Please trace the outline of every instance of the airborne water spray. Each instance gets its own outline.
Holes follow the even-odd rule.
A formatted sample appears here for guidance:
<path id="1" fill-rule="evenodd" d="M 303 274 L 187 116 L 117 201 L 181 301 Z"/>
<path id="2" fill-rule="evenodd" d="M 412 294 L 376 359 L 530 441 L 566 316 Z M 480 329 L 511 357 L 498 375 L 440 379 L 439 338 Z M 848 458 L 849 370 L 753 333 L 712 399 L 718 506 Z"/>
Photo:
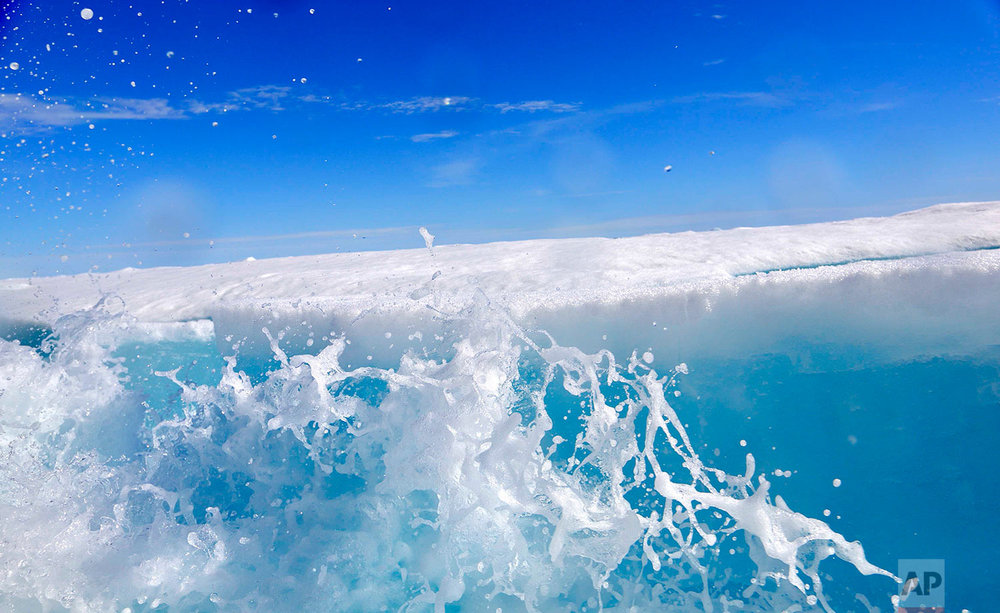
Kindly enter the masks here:
<path id="1" fill-rule="evenodd" d="M 188 383 L 173 369 L 144 381 L 111 354 L 130 323 L 104 308 L 65 317 L 55 324 L 51 356 L 5 340 L 0 351 L 0 416 L 7 459 L 0 468 L 3 592 L 8 602 L 50 603 L 78 610 L 209 609 L 334 610 L 443 608 L 451 602 L 469 610 L 571 610 L 609 608 L 731 610 L 780 610 L 795 604 L 828 608 L 819 570 L 820 560 L 837 555 L 865 574 L 889 574 L 867 563 L 859 544 L 848 541 L 825 525 L 772 502 L 768 483 L 747 453 L 745 474 L 731 475 L 705 464 L 667 398 L 677 371 L 662 373 L 634 355 L 622 364 L 609 352 L 588 353 L 521 329 L 483 299 L 477 305 L 442 322 L 452 339 L 405 354 L 393 368 L 342 364 L 348 338 L 335 338 L 315 355 L 286 355 L 272 338 L 275 365 L 254 378 L 227 357 L 211 385 Z"/>

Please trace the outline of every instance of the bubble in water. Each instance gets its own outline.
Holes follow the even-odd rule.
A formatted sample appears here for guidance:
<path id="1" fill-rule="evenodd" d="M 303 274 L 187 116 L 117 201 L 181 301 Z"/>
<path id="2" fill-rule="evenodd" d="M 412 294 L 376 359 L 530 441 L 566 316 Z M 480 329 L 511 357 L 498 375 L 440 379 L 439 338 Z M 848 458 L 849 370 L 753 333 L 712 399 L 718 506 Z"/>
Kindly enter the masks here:
<path id="1" fill-rule="evenodd" d="M 842 483 L 841 479 L 837 478 L 835 478 L 832 483 L 834 487 L 840 487 Z"/>
<path id="2" fill-rule="evenodd" d="M 9 68 L 12 70 L 18 70 L 20 67 L 18 62 L 14 61 L 9 64 Z"/>
<path id="3" fill-rule="evenodd" d="M 85 20 L 89 20 L 93 18 L 94 14 L 93 10 L 89 8 L 83 8 L 80 12 L 80 16 Z"/>

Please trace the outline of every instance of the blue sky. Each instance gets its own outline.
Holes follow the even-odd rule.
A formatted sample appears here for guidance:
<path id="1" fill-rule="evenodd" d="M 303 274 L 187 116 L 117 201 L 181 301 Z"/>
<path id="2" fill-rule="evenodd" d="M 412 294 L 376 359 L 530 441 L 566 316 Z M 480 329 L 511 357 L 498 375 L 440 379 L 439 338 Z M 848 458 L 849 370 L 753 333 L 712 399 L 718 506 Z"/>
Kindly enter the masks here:
<path id="1" fill-rule="evenodd" d="M 1000 6 L 992 0 L 809 3 L 797 2 L 370 2 L 169 0 L 146 2 L 0 0 L 0 277 L 59 273 L 423 245 L 415 228 L 425 224 L 443 243 L 585 235 L 618 236 L 660 231 L 811 221 L 890 213 L 946 201 L 1000 199 Z"/>

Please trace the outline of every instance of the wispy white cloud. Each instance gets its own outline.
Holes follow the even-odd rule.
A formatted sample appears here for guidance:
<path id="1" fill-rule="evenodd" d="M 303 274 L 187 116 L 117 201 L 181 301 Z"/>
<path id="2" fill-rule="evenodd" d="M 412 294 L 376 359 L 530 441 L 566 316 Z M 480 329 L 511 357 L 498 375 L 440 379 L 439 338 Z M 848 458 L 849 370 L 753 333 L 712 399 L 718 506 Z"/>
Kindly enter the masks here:
<path id="1" fill-rule="evenodd" d="M 184 116 L 183 112 L 171 106 L 168 100 L 160 98 L 147 99 L 131 98 L 114 98 L 100 100 L 88 104 L 81 114 L 82 120 L 106 119 L 129 120 L 140 119 L 178 119 Z"/>
<path id="2" fill-rule="evenodd" d="M 856 109 L 856 112 L 862 114 L 867 113 L 887 111 L 895 109 L 899 107 L 900 103 L 896 101 L 886 101 L 882 102 L 875 102 L 863 104 Z"/>
<path id="3" fill-rule="evenodd" d="M 409 114 L 438 111 L 448 109 L 459 110 L 467 108 L 474 99 L 468 97 L 458 96 L 437 97 L 429 96 L 423 96 L 410 99 L 367 105 L 367 108 L 385 110 L 395 113 Z"/>
<path id="4" fill-rule="evenodd" d="M 265 85 L 240 89 L 229 94 L 232 100 L 249 107 L 276 111 L 285 110 L 284 103 L 290 98 L 292 88 L 287 86 Z"/>
<path id="5" fill-rule="evenodd" d="M 903 107 L 906 101 L 905 96 L 897 92 L 873 91 L 826 92 L 805 90 L 792 84 L 792 87 L 785 87 L 769 91 L 742 91 L 702 92 L 673 98 L 671 102 L 675 104 L 724 104 L 775 109 L 794 107 L 818 113 L 836 116 L 848 116 L 891 111 Z"/>
<path id="6" fill-rule="evenodd" d="M 72 125 L 100 120 L 140 120 L 181 119 L 199 115 L 249 111 L 283 112 L 306 106 L 324 106 L 334 111 L 351 112 L 384 112 L 407 115 L 457 110 L 532 113 L 538 112 L 567 113 L 579 110 L 579 104 L 559 103 L 549 100 L 540 100 L 519 102 L 489 103 L 467 96 L 425 96 L 389 101 L 349 101 L 296 86 L 261 85 L 231 91 L 220 100 L 188 99 L 176 103 L 164 98 L 104 98 L 88 100 L 80 98 L 41 98 L 26 94 L 0 94 L 0 127 L 27 127 L 39 129 Z M 437 138 L 450 138 L 457 134 L 446 131 L 434 134 L 418 134 L 411 138 L 416 142 L 423 142 Z"/>
<path id="7" fill-rule="evenodd" d="M 288 102 L 304 102 L 300 96 L 293 96 L 291 86 L 263 85 L 254 87 L 242 88 L 229 93 L 226 100 L 219 102 L 204 102 L 195 100 L 189 102 L 189 110 L 193 113 L 197 114 L 213 112 L 227 112 L 237 110 L 257 110 L 280 111 L 286 110 Z"/>
<path id="8" fill-rule="evenodd" d="M 551 100 L 534 100 L 515 103 L 506 102 L 497 104 L 489 105 L 497 109 L 502 113 L 507 113 L 513 111 L 527 112 L 532 113 L 540 111 L 545 111 L 559 113 L 571 112 L 579 109 L 579 104 L 571 103 L 558 103 Z"/>
<path id="9" fill-rule="evenodd" d="M 565 113 L 579 110 L 579 103 L 562 103 L 551 100 L 534 100 L 515 102 L 489 103 L 476 98 L 461 96 L 422 96 L 402 100 L 383 102 L 355 102 L 343 103 L 340 107 L 346 110 L 380 110 L 403 114 L 434 112 L 446 110 L 498 110 L 503 114 L 511 112 L 542 112 Z"/>
<path id="10" fill-rule="evenodd" d="M 786 107 L 792 104 L 791 100 L 773 93 L 760 91 L 749 91 L 747 92 L 703 92 L 674 98 L 673 102 L 679 104 L 689 104 L 707 102 L 733 102 L 740 103 L 750 106 L 756 106 L 774 108 Z"/>
<path id="11" fill-rule="evenodd" d="M 449 139 L 458 136 L 458 132 L 451 130 L 445 130 L 434 133 L 429 133 L 417 134 L 410 137 L 410 141 L 417 143 L 429 142 L 430 141 L 442 139 Z"/>
<path id="12" fill-rule="evenodd" d="M 533 118 L 523 123 L 491 132 L 490 135 L 513 135 L 517 136 L 526 135 L 533 138 L 544 139 L 554 135 L 574 134 L 583 129 L 589 130 L 623 116 L 650 112 L 660 106 L 662 102 L 654 100 L 623 104 L 608 108 L 562 114 L 552 117 L 537 119 Z"/>
<path id="13" fill-rule="evenodd" d="M 703 62 L 703 66 L 714 66 L 719 65 L 725 62 L 727 60 L 724 58 L 721 58 L 713 60 Z"/>
<path id="14" fill-rule="evenodd" d="M 133 120 L 180 119 L 186 115 L 183 111 L 174 107 L 165 99 L 108 98 L 83 102 L 71 99 L 40 99 L 18 94 L 0 94 L 0 121 L 9 124 L 29 124 L 39 127 L 52 127 L 67 126 L 101 120 Z"/>
<path id="15" fill-rule="evenodd" d="M 450 161 L 436 166 L 431 169 L 431 179 L 427 186 L 438 188 L 467 185 L 472 183 L 479 168 L 479 160 L 475 158 L 463 158 Z"/>
<path id="16" fill-rule="evenodd" d="M 195 114 L 215 113 L 250 110 L 262 110 L 276 112 L 288 110 L 289 106 L 300 104 L 330 104 L 333 99 L 307 92 L 303 93 L 296 92 L 291 86 L 263 85 L 253 87 L 243 88 L 229 92 L 224 101 L 209 102 L 197 100 L 188 100 L 186 109 Z"/>
<path id="17" fill-rule="evenodd" d="M 212 103 L 195 100 L 187 101 L 186 107 L 188 112 L 198 115 L 203 114 L 210 113 L 227 112 L 237 110 L 242 110 L 239 105 L 229 104 L 222 102 L 216 103 Z"/>
<path id="18" fill-rule="evenodd" d="M 867 100 L 846 100 L 840 99 L 831 101 L 823 105 L 818 106 L 817 112 L 829 117 L 849 117 L 875 113 L 885 113 L 897 110 L 906 104 L 906 99 L 902 97 L 871 97 Z M 853 94 L 852 98 L 862 97 Z"/>

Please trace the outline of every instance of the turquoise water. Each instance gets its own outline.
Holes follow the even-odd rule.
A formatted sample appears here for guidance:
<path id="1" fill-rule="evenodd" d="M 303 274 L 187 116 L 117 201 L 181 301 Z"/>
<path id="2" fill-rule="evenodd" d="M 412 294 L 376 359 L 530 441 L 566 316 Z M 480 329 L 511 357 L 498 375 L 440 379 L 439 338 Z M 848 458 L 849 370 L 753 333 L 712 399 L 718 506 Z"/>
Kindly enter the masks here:
<path id="1" fill-rule="evenodd" d="M 41 602 L 68 608 L 191 611 L 282 610 L 823 610 L 892 610 L 897 560 L 904 558 L 946 559 L 949 610 L 990 610 L 989 543 L 997 541 L 994 435 L 1000 420 L 1000 347 L 975 355 L 931 356 L 887 363 L 847 344 L 773 346 L 765 353 L 660 365 L 653 346 L 647 355 L 588 354 L 487 312 L 448 321 L 448 332 L 397 358 L 363 356 L 365 339 L 327 338 L 296 358 L 275 341 L 271 354 L 220 351 L 214 338 L 127 341 L 128 323 L 115 316 L 89 312 L 62 320 L 45 341 L 35 336 L 0 345 L 5 386 L 0 399 L 8 461 L 0 471 L 7 497 L 3 523 L 4 604 L 28 611 Z M 350 352 L 364 366 L 341 364 Z"/>
<path id="2" fill-rule="evenodd" d="M 994 440 L 1000 429 L 1000 347 L 977 355 L 927 357 L 905 362 L 870 364 L 861 359 L 849 369 L 843 365 L 855 350 L 848 346 L 826 347 L 836 364 L 800 363 L 787 355 L 767 355 L 697 364 L 679 386 L 685 393 L 676 403 L 678 410 L 698 413 L 689 430 L 703 441 L 727 440 L 727 433 L 737 430 L 763 466 L 792 471 L 792 476 L 775 486 L 791 507 L 818 518 L 825 508 L 831 510 L 830 525 L 840 532 L 863 542 L 868 559 L 894 571 L 897 559 L 945 559 L 947 566 L 947 610 L 992 611 L 993 595 L 1000 584 L 991 569 L 993 553 L 984 543 L 1000 542 L 1000 523 L 996 519 L 1000 495 L 991 485 L 1000 466 Z M 741 457 L 730 441 L 721 447 L 720 466 Z M 837 477 L 843 485 L 831 487 Z"/>

